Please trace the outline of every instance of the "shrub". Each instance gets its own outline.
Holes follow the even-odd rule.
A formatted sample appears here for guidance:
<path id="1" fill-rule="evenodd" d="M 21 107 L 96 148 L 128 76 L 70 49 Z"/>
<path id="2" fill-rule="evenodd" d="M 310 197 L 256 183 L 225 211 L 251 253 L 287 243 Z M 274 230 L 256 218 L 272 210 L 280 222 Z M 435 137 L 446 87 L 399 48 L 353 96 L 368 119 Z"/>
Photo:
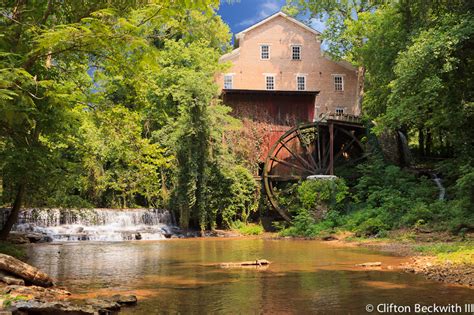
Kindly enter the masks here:
<path id="1" fill-rule="evenodd" d="M 349 194 L 349 190 L 343 179 L 338 179 L 334 180 L 308 180 L 292 186 L 287 190 L 296 192 L 293 198 L 286 198 L 282 201 L 289 205 L 290 212 L 294 214 L 292 224 L 289 228 L 283 229 L 279 234 L 283 236 L 292 236 L 313 237 L 317 236 L 323 231 L 333 228 L 341 223 L 341 217 L 340 213 L 344 208 Z"/>
<path id="2" fill-rule="evenodd" d="M 209 219 L 211 229 L 215 228 L 219 216 L 222 220 L 224 227 L 231 227 L 233 221 L 241 221 L 246 223 L 251 213 L 257 211 L 259 198 L 259 191 L 255 180 L 252 175 L 245 167 L 238 165 L 232 166 L 222 169 L 219 165 L 215 164 L 210 169 L 208 176 L 208 188 L 206 191 L 206 205 L 212 210 L 208 211 Z"/>
<path id="3" fill-rule="evenodd" d="M 263 233 L 264 231 L 263 227 L 259 224 L 247 223 L 245 223 L 241 221 L 236 221 L 232 223 L 232 229 L 236 230 L 240 233 L 244 235 L 259 235 Z"/>

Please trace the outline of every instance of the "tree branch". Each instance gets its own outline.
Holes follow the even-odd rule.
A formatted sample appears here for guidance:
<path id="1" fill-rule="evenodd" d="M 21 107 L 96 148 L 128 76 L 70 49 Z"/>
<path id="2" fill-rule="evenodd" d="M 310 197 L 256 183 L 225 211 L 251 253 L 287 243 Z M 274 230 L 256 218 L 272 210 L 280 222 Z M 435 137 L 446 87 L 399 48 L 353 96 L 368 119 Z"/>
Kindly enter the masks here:
<path id="1" fill-rule="evenodd" d="M 47 20 L 52 11 L 53 5 L 54 0 L 48 0 L 47 8 L 46 9 L 40 22 L 40 24 L 45 24 L 45 23 Z"/>

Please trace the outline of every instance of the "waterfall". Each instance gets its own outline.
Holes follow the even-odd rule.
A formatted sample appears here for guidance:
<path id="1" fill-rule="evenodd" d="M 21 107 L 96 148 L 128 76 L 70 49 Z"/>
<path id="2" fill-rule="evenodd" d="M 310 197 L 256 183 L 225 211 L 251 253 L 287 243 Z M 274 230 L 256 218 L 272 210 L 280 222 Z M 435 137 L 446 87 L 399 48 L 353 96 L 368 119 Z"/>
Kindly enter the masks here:
<path id="1" fill-rule="evenodd" d="M 398 130 L 399 139 L 400 139 L 402 155 L 404 163 L 408 166 L 411 164 L 412 160 L 411 152 L 410 152 L 407 139 L 403 132 L 399 131 Z"/>
<path id="2" fill-rule="evenodd" d="M 445 200 L 446 191 L 444 186 L 442 185 L 442 181 L 441 179 L 437 174 L 433 173 L 432 176 L 433 176 L 433 180 L 436 184 L 439 190 L 439 197 L 438 197 L 441 201 Z"/>
<path id="3" fill-rule="evenodd" d="M 142 240 L 151 240 L 162 239 L 171 235 L 171 231 L 175 230 L 174 223 L 171 215 L 169 211 L 160 209 L 127 209 L 123 210 L 101 209 L 26 209 L 20 213 L 18 223 L 14 226 L 13 230 L 19 232 L 40 233 L 47 236 L 53 241 L 103 241 Z"/>

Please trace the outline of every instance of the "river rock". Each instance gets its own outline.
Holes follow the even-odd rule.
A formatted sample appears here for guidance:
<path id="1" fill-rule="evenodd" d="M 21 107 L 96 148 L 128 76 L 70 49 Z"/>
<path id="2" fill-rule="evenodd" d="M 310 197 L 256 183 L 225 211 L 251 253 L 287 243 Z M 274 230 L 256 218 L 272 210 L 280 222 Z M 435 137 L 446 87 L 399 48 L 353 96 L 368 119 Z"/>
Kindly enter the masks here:
<path id="1" fill-rule="evenodd" d="M 34 299 L 44 301 L 55 301 L 64 299 L 68 298 L 71 294 L 69 291 L 59 288 L 46 288 L 38 286 L 9 285 L 4 288 L 3 291 L 4 294 L 8 294 L 13 297 L 21 296 L 30 299 Z"/>
<path id="2" fill-rule="evenodd" d="M 322 237 L 322 240 L 325 241 L 331 241 L 338 240 L 338 238 L 332 235 L 329 235 Z"/>
<path id="3" fill-rule="evenodd" d="M 134 295 L 120 295 L 116 294 L 118 295 L 114 295 L 111 297 L 112 301 L 114 301 L 122 305 L 133 305 L 137 304 L 137 297 Z"/>
<path id="4" fill-rule="evenodd" d="M 24 233 L 20 232 L 16 232 L 12 231 L 8 236 L 7 241 L 8 241 L 13 244 L 26 244 L 30 243 L 30 241 L 26 235 Z"/>
<path id="5" fill-rule="evenodd" d="M 86 299 L 85 302 L 86 304 L 91 306 L 99 312 L 99 314 L 113 314 L 118 313 L 121 307 L 119 303 L 109 300 L 94 298 L 92 299 Z"/>
<path id="6" fill-rule="evenodd" d="M 36 268 L 21 261 L 11 256 L 4 254 L 0 254 L 0 269 L 18 277 L 19 277 L 32 284 L 47 287 L 53 286 L 53 280 L 45 273 Z"/>
<path id="7" fill-rule="evenodd" d="M 81 305 L 73 304 L 69 302 L 43 302 L 35 300 L 31 300 L 29 301 L 20 301 L 14 302 L 13 308 L 11 310 L 14 315 L 34 314 L 51 315 L 61 315 L 65 314 L 72 315 L 90 315 L 97 314 L 97 312 L 92 306 L 88 305 Z M 107 314 L 105 313 L 99 313 L 100 314 Z"/>
<path id="8" fill-rule="evenodd" d="M 40 233 L 36 233 L 32 232 L 33 233 L 27 233 L 26 236 L 30 242 L 31 243 L 38 243 L 51 242 L 52 240 L 53 239 L 49 236 L 45 234 Z"/>
<path id="9" fill-rule="evenodd" d="M 117 303 L 121 305 L 125 305 L 129 306 L 136 305 L 138 301 L 136 296 L 134 295 L 125 295 L 115 294 L 117 295 L 109 296 L 98 296 L 97 299 Z"/>

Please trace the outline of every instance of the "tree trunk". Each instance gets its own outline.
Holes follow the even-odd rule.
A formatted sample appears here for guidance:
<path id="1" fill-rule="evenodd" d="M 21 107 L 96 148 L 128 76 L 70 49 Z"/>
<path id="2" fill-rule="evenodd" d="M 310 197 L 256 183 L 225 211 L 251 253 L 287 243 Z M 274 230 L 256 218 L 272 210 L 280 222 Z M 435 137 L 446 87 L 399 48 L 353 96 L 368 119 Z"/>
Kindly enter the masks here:
<path id="1" fill-rule="evenodd" d="M 18 189 L 16 197 L 11 211 L 6 223 L 5 224 L 3 228 L 0 232 L 0 240 L 6 240 L 13 226 L 17 221 L 25 191 L 25 185 L 24 183 L 20 183 L 18 187 Z"/>
<path id="2" fill-rule="evenodd" d="M 425 149 L 425 140 L 424 133 L 422 128 L 419 128 L 418 134 L 419 150 L 420 156 L 424 157 L 425 152 L 424 147 Z"/>
<path id="3" fill-rule="evenodd" d="M 19 277 L 32 284 L 40 286 L 47 287 L 53 286 L 53 280 L 45 273 L 36 268 L 10 256 L 4 254 L 0 254 L 0 270 L 2 270 L 12 274 L 15 276 Z"/>
<path id="4" fill-rule="evenodd" d="M 425 153 L 427 157 L 431 156 L 432 140 L 432 135 L 431 130 L 428 129 L 426 135 L 426 142 Z"/>
<path id="5" fill-rule="evenodd" d="M 356 115 L 360 115 L 362 112 L 362 106 L 364 94 L 365 82 L 365 76 L 366 68 L 363 66 L 359 66 L 358 69 L 357 77 L 358 87 L 358 99 L 357 108 L 355 112 Z"/>

